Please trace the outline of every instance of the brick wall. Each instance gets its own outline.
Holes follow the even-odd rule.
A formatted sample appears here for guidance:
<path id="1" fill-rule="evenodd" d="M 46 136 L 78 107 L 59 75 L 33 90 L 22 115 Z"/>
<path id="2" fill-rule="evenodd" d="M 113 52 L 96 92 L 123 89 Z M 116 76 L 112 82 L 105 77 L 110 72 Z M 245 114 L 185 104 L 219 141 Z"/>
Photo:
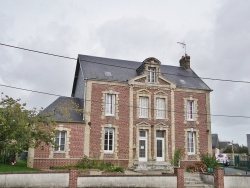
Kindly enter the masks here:
<path id="1" fill-rule="evenodd" d="M 164 137 L 168 139 L 167 142 L 168 143 L 166 147 L 170 147 L 169 146 L 171 142 L 171 114 L 170 112 L 171 108 L 171 104 L 170 89 L 168 88 L 163 89 L 155 88 L 135 87 L 133 89 L 133 118 L 134 116 L 133 123 L 134 125 L 138 124 L 142 122 L 143 122 L 150 125 L 149 129 L 151 133 L 151 140 L 148 139 L 148 147 L 152 149 L 151 150 L 150 152 L 151 156 L 147 156 L 149 160 L 155 160 L 153 156 L 156 156 L 155 151 L 156 146 L 155 145 L 155 125 L 161 123 L 165 125 L 169 126 L 167 133 L 168 134 Z M 160 94 L 164 93 L 164 96 L 167 96 L 166 100 L 167 104 L 167 115 L 165 119 L 156 119 L 155 116 L 155 100 L 154 96 L 158 93 L 160 93 Z M 150 96 L 149 99 L 150 106 L 148 107 L 150 108 L 149 113 L 149 118 L 139 118 L 138 115 L 138 96 L 142 95 L 144 94 Z M 139 137 L 136 126 L 133 130 L 134 131 L 133 136 L 133 145 L 137 146 L 137 141 Z M 138 157 L 139 148 L 137 147 L 133 154 L 134 158 L 135 159 L 139 158 Z M 168 148 L 168 153 L 170 157 L 172 155 L 171 148 Z M 140 129 L 144 129 L 143 127 Z"/>
<path id="2" fill-rule="evenodd" d="M 77 185 L 78 173 L 77 169 L 70 169 L 69 172 L 69 188 L 77 188 Z"/>
<path id="3" fill-rule="evenodd" d="M 45 169 L 49 169 L 50 167 L 61 166 L 67 166 L 76 165 L 77 161 L 81 159 L 82 158 L 79 158 L 75 159 L 34 159 L 34 168 Z"/>
<path id="4" fill-rule="evenodd" d="M 175 175 L 176 173 L 177 179 L 177 188 L 183 188 L 184 186 L 184 169 L 180 168 L 175 168 L 174 171 Z"/>
<path id="5" fill-rule="evenodd" d="M 182 160 L 200 160 L 200 158 L 201 154 L 209 152 L 208 151 L 208 137 L 207 126 L 206 97 L 206 93 L 187 92 L 183 91 L 175 91 L 175 135 L 176 141 L 175 139 L 176 146 L 175 144 L 176 149 L 181 148 L 182 150 Z M 196 121 L 186 121 L 185 118 L 185 114 L 184 99 L 191 97 L 196 100 L 197 100 L 197 104 L 198 116 Z M 185 129 L 189 129 L 191 128 L 197 130 L 196 135 L 197 139 L 196 146 L 196 154 L 194 155 L 187 155 L 186 144 L 186 140 Z"/>
<path id="6" fill-rule="evenodd" d="M 214 187 L 217 188 L 224 188 L 224 169 L 222 168 L 215 168 L 214 171 Z"/>
<path id="7" fill-rule="evenodd" d="M 67 135 L 67 138 L 70 134 L 69 142 L 66 145 L 66 152 L 57 152 L 53 151 L 53 149 L 51 145 L 47 145 L 43 142 L 39 147 L 35 149 L 34 156 L 34 168 L 42 168 L 44 169 L 49 168 L 52 166 L 61 166 L 72 165 L 76 163 L 76 161 L 84 156 L 83 152 L 84 134 L 84 129 L 85 125 L 83 124 L 63 123 L 58 124 L 64 129 L 70 130 L 69 131 L 69 135 Z"/>
<path id="8" fill-rule="evenodd" d="M 173 152 L 171 146 L 172 137 L 171 133 L 172 125 L 171 108 L 174 104 L 175 140 L 175 149 L 182 148 L 182 158 L 181 167 L 185 168 L 186 166 L 194 161 L 200 160 L 200 155 L 208 152 L 208 147 L 207 116 L 201 114 L 206 114 L 206 93 L 188 90 L 189 91 L 178 89 L 174 90 L 174 101 L 171 101 L 171 92 L 170 88 L 159 88 L 153 87 L 149 88 L 133 86 L 133 143 L 132 143 L 135 148 L 129 148 L 129 134 L 130 121 L 129 116 L 130 104 L 129 100 L 130 90 L 128 85 L 115 83 L 93 82 L 91 88 L 92 88 L 91 99 L 91 111 L 89 115 L 89 122 L 91 122 L 89 135 L 90 139 L 89 146 L 89 157 L 92 159 L 102 159 L 111 161 L 116 164 L 127 165 L 129 160 L 129 152 L 131 149 L 133 160 L 138 159 L 138 129 L 136 125 L 143 122 L 148 125 L 147 130 L 150 130 L 150 140 L 148 140 L 148 146 L 150 149 L 148 159 L 155 160 L 155 130 L 156 132 L 155 126 L 160 123 L 168 126 L 165 137 L 168 139 L 166 145 L 169 157 L 168 160 L 171 161 Z M 45 168 L 61 164 L 66 165 L 72 164 L 84 156 L 84 133 L 85 125 L 81 124 L 63 124 L 63 128 L 70 129 L 70 144 L 67 152 L 63 153 L 59 153 L 53 152 L 52 148 L 42 143 L 35 151 L 34 167 Z M 112 125 L 116 127 L 115 140 L 115 153 L 108 154 L 103 152 L 103 128 L 107 125 Z M 143 89 L 150 97 L 150 118 L 138 118 L 138 91 Z M 108 91 L 116 92 L 118 99 L 117 114 L 114 116 L 105 116 L 104 101 L 104 92 L 110 92 Z M 164 92 L 167 100 L 167 118 L 162 120 L 155 119 L 155 100 L 154 96 L 159 92 Z M 188 122 L 185 118 L 185 110 L 184 99 L 191 97 L 197 101 L 198 116 L 197 121 Z M 196 154 L 192 155 L 187 155 L 186 130 L 192 127 L 197 131 Z"/>
<path id="9" fill-rule="evenodd" d="M 101 141 L 102 137 L 102 126 L 110 124 L 118 127 L 118 131 L 119 133 L 117 142 L 118 146 L 117 151 L 117 160 L 128 160 L 129 156 L 129 126 L 129 87 L 124 85 L 124 86 L 105 84 L 100 84 L 92 83 L 91 107 L 91 114 L 90 119 L 91 123 L 90 138 L 90 158 L 101 158 L 100 154 L 103 150 Z M 117 96 L 119 98 L 118 103 L 118 109 L 117 107 L 118 112 L 117 116 L 103 116 L 103 104 L 104 103 L 103 98 L 103 92 L 112 91 L 118 93 Z M 105 154 L 104 152 L 103 159 L 110 159 L 108 160 L 115 159 L 115 154 Z"/>

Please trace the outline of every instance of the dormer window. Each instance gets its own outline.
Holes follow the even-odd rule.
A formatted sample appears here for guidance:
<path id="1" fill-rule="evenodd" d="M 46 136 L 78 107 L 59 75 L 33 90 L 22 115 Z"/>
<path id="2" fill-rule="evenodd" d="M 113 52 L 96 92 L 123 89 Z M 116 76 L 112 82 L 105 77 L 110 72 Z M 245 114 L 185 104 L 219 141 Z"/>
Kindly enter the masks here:
<path id="1" fill-rule="evenodd" d="M 148 82 L 152 83 L 156 82 L 156 68 L 154 67 L 149 67 L 148 70 Z"/>

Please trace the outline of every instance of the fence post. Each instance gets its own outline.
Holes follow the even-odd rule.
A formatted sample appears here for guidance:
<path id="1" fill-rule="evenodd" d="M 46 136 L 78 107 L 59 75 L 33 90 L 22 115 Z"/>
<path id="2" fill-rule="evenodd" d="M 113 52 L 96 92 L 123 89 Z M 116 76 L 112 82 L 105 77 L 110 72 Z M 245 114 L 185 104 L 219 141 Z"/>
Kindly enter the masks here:
<path id="1" fill-rule="evenodd" d="M 223 168 L 215 168 L 214 171 L 214 187 L 217 188 L 224 188 L 224 172 Z"/>
<path id="2" fill-rule="evenodd" d="M 174 172 L 177 176 L 177 188 L 183 188 L 184 186 L 184 169 L 182 168 L 174 168 Z"/>
<path id="3" fill-rule="evenodd" d="M 77 169 L 69 169 L 69 188 L 77 188 L 77 185 L 78 173 Z"/>

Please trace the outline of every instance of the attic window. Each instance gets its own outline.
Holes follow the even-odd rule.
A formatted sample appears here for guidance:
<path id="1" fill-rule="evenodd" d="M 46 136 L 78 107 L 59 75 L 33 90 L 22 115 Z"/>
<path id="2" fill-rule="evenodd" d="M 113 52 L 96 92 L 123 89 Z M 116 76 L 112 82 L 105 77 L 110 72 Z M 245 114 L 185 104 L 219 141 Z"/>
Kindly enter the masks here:
<path id="1" fill-rule="evenodd" d="M 105 76 L 112 76 L 111 72 L 105 72 Z"/>
<path id="2" fill-rule="evenodd" d="M 181 79 L 181 81 L 180 79 L 181 84 L 186 84 L 186 82 L 185 81 Z"/>
<path id="3" fill-rule="evenodd" d="M 149 67 L 148 70 L 148 82 L 152 82 L 151 83 L 156 81 L 156 68 L 154 67 Z"/>

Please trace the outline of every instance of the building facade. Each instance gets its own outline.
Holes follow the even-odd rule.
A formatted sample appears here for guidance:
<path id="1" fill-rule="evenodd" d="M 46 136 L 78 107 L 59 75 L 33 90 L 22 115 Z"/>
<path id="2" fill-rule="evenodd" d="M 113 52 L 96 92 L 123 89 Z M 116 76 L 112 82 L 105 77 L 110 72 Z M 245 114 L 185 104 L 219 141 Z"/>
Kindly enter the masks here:
<path id="1" fill-rule="evenodd" d="M 185 166 L 190 163 L 200 160 L 201 154 L 206 153 L 212 153 L 212 148 L 210 114 L 210 94 L 211 90 L 195 73 L 190 67 L 190 57 L 186 55 L 181 58 L 179 66 L 174 66 L 162 65 L 158 59 L 152 57 L 146 59 L 142 62 L 128 61 L 81 55 L 79 55 L 76 68 L 72 92 L 72 97 L 66 98 L 61 97 L 45 109 L 46 113 L 52 112 L 60 104 L 73 100 L 79 107 L 79 109 L 83 109 L 81 114 L 70 113 L 71 118 L 70 121 L 61 116 L 55 118 L 58 123 L 58 130 L 60 131 L 56 137 L 57 147 L 42 145 L 35 149 L 30 149 L 29 156 L 29 160 L 30 166 L 41 168 L 48 168 L 52 166 L 73 164 L 85 155 L 91 158 L 111 161 L 113 163 L 124 166 L 132 166 L 141 162 L 148 163 L 156 163 L 161 162 L 170 163 L 176 150 L 181 148 L 181 166 Z"/>

